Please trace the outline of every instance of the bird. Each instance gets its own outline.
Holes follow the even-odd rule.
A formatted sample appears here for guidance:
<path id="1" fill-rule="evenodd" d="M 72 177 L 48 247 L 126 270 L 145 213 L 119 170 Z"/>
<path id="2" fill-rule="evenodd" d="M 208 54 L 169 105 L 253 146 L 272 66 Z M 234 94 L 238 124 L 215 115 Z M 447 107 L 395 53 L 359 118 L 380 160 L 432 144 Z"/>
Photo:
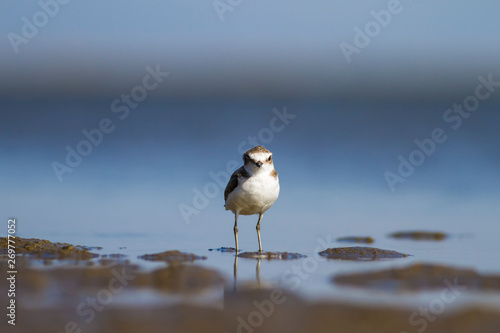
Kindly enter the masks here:
<path id="1" fill-rule="evenodd" d="M 250 215 L 259 214 L 258 221 L 256 227 L 259 245 L 259 252 L 262 252 L 262 246 L 260 232 L 260 223 L 265 212 L 272 206 L 279 196 L 280 188 L 278 174 L 274 167 L 273 157 L 271 152 L 265 148 L 259 145 L 247 151 L 243 155 L 243 166 L 238 169 L 232 174 L 224 191 L 225 209 L 233 212 L 235 219 L 234 227 L 235 247 L 236 254 L 238 251 L 238 228 L 237 224 L 239 215 Z"/>

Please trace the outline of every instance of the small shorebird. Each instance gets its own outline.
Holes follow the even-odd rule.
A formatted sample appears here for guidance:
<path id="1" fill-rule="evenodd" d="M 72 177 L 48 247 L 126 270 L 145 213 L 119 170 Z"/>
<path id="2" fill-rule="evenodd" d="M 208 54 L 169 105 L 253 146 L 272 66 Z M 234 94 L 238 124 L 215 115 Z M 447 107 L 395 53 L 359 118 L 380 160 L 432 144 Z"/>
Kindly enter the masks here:
<path id="1" fill-rule="evenodd" d="M 256 226 L 259 245 L 259 252 L 262 252 L 260 232 L 260 224 L 264 213 L 271 207 L 278 197 L 280 188 L 279 183 L 278 174 L 274 168 L 272 153 L 268 150 L 261 146 L 256 146 L 243 154 L 244 165 L 233 173 L 227 185 L 224 193 L 225 205 L 226 210 L 231 210 L 235 216 L 234 232 L 236 253 L 238 252 L 238 230 L 237 223 L 239 215 L 250 215 L 259 214 L 259 218 Z"/>

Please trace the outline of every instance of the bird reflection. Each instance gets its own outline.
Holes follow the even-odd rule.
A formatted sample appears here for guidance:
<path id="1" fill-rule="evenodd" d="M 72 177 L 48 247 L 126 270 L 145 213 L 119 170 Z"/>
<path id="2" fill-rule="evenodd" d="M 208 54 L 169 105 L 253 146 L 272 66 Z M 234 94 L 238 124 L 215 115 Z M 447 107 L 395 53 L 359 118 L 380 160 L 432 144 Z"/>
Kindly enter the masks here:
<path id="1" fill-rule="evenodd" d="M 238 257 L 239 256 L 235 255 L 234 264 L 234 280 L 233 289 L 235 293 L 237 289 L 237 281 L 238 261 Z M 260 271 L 261 259 L 259 258 L 257 258 L 256 271 L 256 277 L 257 287 L 260 288 L 261 286 Z"/>

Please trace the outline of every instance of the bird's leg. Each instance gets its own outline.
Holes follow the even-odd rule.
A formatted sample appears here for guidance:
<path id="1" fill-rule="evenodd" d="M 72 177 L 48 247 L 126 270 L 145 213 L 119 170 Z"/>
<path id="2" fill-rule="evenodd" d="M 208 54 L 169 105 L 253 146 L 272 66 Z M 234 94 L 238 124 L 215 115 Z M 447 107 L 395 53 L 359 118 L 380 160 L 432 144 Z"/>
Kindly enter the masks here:
<path id="1" fill-rule="evenodd" d="M 261 259 L 257 259 L 256 274 L 256 276 L 257 282 L 259 286 L 261 285 L 260 274 L 260 267 Z"/>
<path id="2" fill-rule="evenodd" d="M 237 222 L 239 214 L 239 211 L 235 212 L 235 221 L 234 230 L 235 242 L 235 246 L 236 254 L 237 254 L 239 249 L 238 248 L 238 231 Z"/>
<path id="3" fill-rule="evenodd" d="M 237 271 L 238 261 L 238 257 L 236 254 L 234 262 L 234 287 L 233 285 L 234 292 L 236 292 L 237 280 Z"/>
<path id="4" fill-rule="evenodd" d="M 260 233 L 260 223 L 263 216 L 263 213 L 260 213 L 259 215 L 259 219 L 257 224 L 256 227 L 258 237 L 259 247 L 259 252 L 262 252 L 261 238 Z"/>

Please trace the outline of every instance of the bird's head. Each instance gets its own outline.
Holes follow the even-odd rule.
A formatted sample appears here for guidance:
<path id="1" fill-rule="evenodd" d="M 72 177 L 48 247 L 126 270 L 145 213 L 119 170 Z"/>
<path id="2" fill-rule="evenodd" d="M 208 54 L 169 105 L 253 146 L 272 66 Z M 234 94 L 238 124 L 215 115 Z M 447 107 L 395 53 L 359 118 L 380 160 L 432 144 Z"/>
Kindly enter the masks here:
<path id="1" fill-rule="evenodd" d="M 263 172 L 271 172 L 274 168 L 273 160 L 272 157 L 272 153 L 268 150 L 261 146 L 256 146 L 243 154 L 244 165 L 247 171 L 253 174 Z"/>

